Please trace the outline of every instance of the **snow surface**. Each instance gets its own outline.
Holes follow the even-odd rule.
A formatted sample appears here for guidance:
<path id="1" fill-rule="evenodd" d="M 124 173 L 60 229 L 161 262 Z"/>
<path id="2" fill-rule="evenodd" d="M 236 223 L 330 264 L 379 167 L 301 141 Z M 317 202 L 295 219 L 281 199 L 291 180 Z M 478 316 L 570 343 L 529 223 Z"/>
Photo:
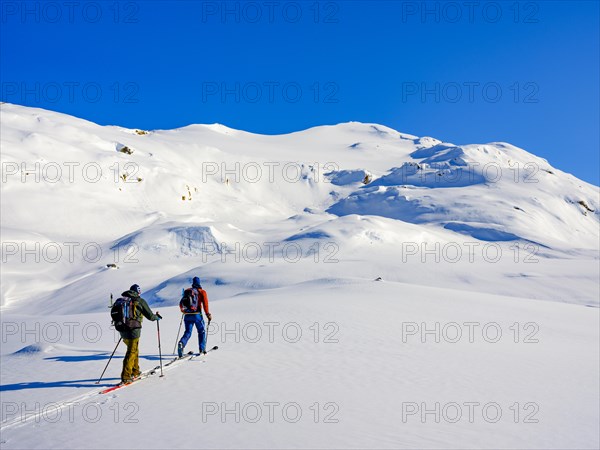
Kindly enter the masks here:
<path id="1" fill-rule="evenodd" d="M 63 114 L 8 104 L 1 104 L 2 356 L 1 448 L 596 448 L 600 446 L 599 326 L 600 280 L 600 190 L 507 143 L 458 145 L 402 133 L 380 125 L 353 122 L 276 136 L 255 135 L 216 124 L 146 132 L 98 125 Z M 214 319 L 208 343 L 221 348 L 110 395 L 98 395 L 99 388 L 118 381 L 124 346 L 119 348 L 100 385 L 95 384 L 117 342 L 108 314 L 109 299 L 137 282 L 154 310 L 161 311 L 162 356 L 171 355 L 181 319 L 177 306 L 181 290 L 198 274 L 209 294 Z M 145 322 L 141 345 L 141 369 L 153 368 L 159 360 L 155 324 Z M 492 411 L 503 413 L 494 423 Z M 187 348 L 197 347 L 194 335 Z"/>

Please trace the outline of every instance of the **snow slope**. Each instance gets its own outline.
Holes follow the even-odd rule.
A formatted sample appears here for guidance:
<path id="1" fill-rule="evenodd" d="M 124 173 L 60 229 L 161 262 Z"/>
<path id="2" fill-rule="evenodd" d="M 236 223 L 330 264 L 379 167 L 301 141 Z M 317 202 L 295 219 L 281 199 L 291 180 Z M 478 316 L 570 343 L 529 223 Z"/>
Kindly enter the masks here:
<path id="1" fill-rule="evenodd" d="M 218 125 L 191 125 L 180 129 L 144 131 L 101 126 L 63 114 L 8 104 L 0 105 L 2 270 L 1 277 L 2 347 L 2 448 L 118 448 L 134 432 L 137 448 L 293 448 L 374 447 L 417 448 L 598 448 L 598 341 L 600 289 L 600 190 L 507 143 L 457 145 L 398 132 L 380 125 L 353 122 L 277 136 L 256 135 Z M 95 382 L 116 342 L 106 311 L 111 297 L 138 282 L 152 307 L 162 312 L 163 353 L 170 353 L 179 327 L 178 302 L 181 290 L 196 275 L 200 276 L 211 300 L 215 321 L 209 341 L 220 345 L 218 351 L 108 397 L 97 397 Z M 300 404 L 303 420 L 256 420 L 233 414 L 201 416 L 216 405 L 234 409 L 237 401 L 248 415 L 258 403 Z M 53 422 L 41 413 L 21 423 L 21 410 L 77 398 L 103 417 L 97 421 L 78 410 Z M 457 402 L 468 416 L 468 402 L 498 403 L 503 418 L 492 424 L 487 416 L 447 421 Z M 142 366 L 152 367 L 158 358 L 154 325 L 146 323 L 142 342 Z M 180 434 L 179 411 L 189 412 L 201 430 L 191 439 Z M 472 343 L 467 338 L 471 325 L 503 333 L 496 344 L 476 333 Z M 278 334 L 269 343 L 269 323 L 303 335 L 296 344 Z M 442 416 L 413 414 L 410 409 L 423 403 L 429 409 L 439 402 Z M 123 349 L 107 371 L 108 383 L 116 381 Z M 433 335 L 412 335 L 413 327 L 434 329 Z M 454 343 L 452 337 L 457 323 L 464 337 Z M 137 423 L 124 420 L 133 410 Z M 340 421 L 326 423 L 328 413 Z M 255 343 L 252 331 L 263 333 Z"/>
<path id="2" fill-rule="evenodd" d="M 214 302 L 215 325 L 208 339 L 209 347 L 216 343 L 220 350 L 144 381 L 110 395 L 89 395 L 118 380 L 123 347 L 99 386 L 94 384 L 116 342 L 106 323 L 106 314 L 45 317 L 42 323 L 79 321 L 72 343 L 64 332 L 65 343 L 31 355 L 13 354 L 19 345 L 13 341 L 4 346 L 2 370 L 3 400 L 8 406 L 25 402 L 29 411 L 8 409 L 2 431 L 3 448 L 123 448 L 125 442 L 132 448 L 598 448 L 598 383 L 598 311 L 575 305 L 529 300 L 389 282 L 332 279 L 261 291 Z M 158 364 L 155 324 L 147 324 L 142 337 L 142 369 Z M 163 352 L 171 352 L 180 318 L 175 308 L 166 308 L 161 326 Z M 84 342 L 82 328 L 91 322 L 103 325 L 103 339 L 94 343 Z M 58 402 L 75 399 L 79 402 L 57 412 L 53 409 Z M 440 413 L 421 416 L 424 409 L 435 411 L 437 403 Z M 433 330 L 440 323 L 440 333 L 423 334 L 426 329 Z M 467 323 L 475 323 L 471 343 Z"/>

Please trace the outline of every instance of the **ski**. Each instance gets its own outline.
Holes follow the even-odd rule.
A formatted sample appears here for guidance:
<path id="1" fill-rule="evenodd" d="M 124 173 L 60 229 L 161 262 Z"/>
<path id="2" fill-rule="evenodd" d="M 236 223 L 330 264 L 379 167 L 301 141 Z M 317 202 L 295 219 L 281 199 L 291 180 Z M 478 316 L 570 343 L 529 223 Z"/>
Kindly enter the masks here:
<path id="1" fill-rule="evenodd" d="M 160 364 L 152 369 L 144 372 L 138 377 L 129 383 L 120 383 L 110 387 L 99 392 L 103 394 L 109 393 L 121 388 L 128 386 L 149 377 L 149 376 L 154 375 L 160 368 Z M 177 357 L 173 359 L 166 363 L 163 367 L 167 367 L 180 360 L 183 360 L 187 358 L 191 358 L 195 354 L 191 351 L 186 354 L 181 357 L 182 358 Z"/>
<path id="2" fill-rule="evenodd" d="M 194 353 L 190 351 L 182 356 L 183 357 L 176 357 L 165 364 L 164 363 L 163 367 L 167 367 L 170 366 L 176 362 L 179 361 L 189 358 L 194 355 Z M 160 368 L 160 366 L 156 367 L 159 368 Z"/>
<path id="3" fill-rule="evenodd" d="M 213 347 L 205 352 L 206 353 L 193 353 L 192 357 L 189 359 L 194 359 L 194 358 L 202 355 L 205 354 L 209 353 L 209 352 L 217 350 L 219 347 L 217 346 L 215 346 Z"/>
<path id="4" fill-rule="evenodd" d="M 101 391 L 100 390 L 100 394 L 106 394 L 112 392 L 116 390 L 124 387 L 129 386 L 150 376 L 156 373 L 156 368 L 155 368 L 148 371 L 144 372 L 130 382 L 128 383 L 120 383 L 110 387 Z"/>

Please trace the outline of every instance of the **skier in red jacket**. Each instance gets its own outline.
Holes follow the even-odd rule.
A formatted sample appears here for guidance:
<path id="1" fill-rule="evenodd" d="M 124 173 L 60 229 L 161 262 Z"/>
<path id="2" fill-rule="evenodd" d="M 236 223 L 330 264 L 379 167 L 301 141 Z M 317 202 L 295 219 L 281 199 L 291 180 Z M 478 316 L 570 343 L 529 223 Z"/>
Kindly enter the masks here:
<path id="1" fill-rule="evenodd" d="M 193 278 L 192 286 L 184 291 L 184 295 L 180 303 L 180 309 L 184 315 L 185 331 L 178 344 L 178 356 L 182 358 L 184 348 L 192 334 L 194 326 L 197 328 L 198 335 L 199 349 L 199 353 L 206 353 L 206 331 L 202 311 L 203 309 L 209 321 L 211 321 L 212 316 L 209 310 L 208 297 L 206 291 L 202 288 L 198 277 Z"/>

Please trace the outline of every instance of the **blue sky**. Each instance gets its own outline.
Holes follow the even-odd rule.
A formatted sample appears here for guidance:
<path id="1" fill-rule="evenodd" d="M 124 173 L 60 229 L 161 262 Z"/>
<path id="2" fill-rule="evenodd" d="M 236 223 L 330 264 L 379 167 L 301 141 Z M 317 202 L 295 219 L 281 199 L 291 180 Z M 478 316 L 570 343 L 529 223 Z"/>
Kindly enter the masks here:
<path id="1" fill-rule="evenodd" d="M 2 2 L 0 73 L 3 101 L 60 111 L 100 123 L 148 129 L 180 127 L 192 123 L 219 123 L 248 131 L 270 134 L 285 133 L 319 125 L 350 121 L 377 122 L 407 133 L 430 136 L 458 144 L 507 141 L 549 160 L 551 164 L 598 186 L 600 175 L 600 68 L 599 1 L 486 2 L 340 1 L 264 1 L 250 2 L 152 1 Z"/>

